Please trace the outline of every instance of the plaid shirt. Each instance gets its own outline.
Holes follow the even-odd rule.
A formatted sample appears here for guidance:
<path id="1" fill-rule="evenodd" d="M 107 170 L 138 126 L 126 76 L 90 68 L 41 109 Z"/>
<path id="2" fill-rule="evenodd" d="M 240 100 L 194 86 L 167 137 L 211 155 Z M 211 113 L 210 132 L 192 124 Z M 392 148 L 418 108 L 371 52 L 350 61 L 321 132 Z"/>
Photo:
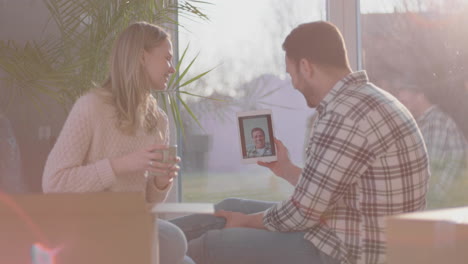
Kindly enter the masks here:
<path id="1" fill-rule="evenodd" d="M 421 116 L 417 119 L 418 125 L 425 141 L 430 161 L 431 174 L 430 187 L 428 194 L 428 207 L 435 208 L 446 205 L 445 203 L 450 202 L 451 189 L 462 177 L 466 166 L 467 152 L 467 144 L 462 132 L 458 128 L 454 121 L 448 115 L 443 112 L 436 106 L 432 106 Z"/>
<path id="2" fill-rule="evenodd" d="M 247 151 L 247 157 L 256 157 L 269 156 L 273 155 L 272 152 L 270 143 L 266 142 L 268 143 L 265 143 L 265 146 L 262 152 L 260 153 L 255 147 L 255 145 L 251 146 Z"/>
<path id="3" fill-rule="evenodd" d="M 343 263 L 353 264 L 358 263 L 372 264 L 385 262 L 385 217 L 390 215 L 421 210 L 425 209 L 425 198 L 429 176 L 427 155 L 421 134 L 414 119 L 405 107 L 389 94 L 369 83 L 365 72 L 357 72 L 349 75 L 337 83 L 321 102 L 317 108 L 317 115 L 306 152 L 307 156 L 305 167 L 291 197 L 266 211 L 263 220 L 265 225 L 269 230 L 282 232 L 305 231 L 305 238 L 320 250 Z"/>

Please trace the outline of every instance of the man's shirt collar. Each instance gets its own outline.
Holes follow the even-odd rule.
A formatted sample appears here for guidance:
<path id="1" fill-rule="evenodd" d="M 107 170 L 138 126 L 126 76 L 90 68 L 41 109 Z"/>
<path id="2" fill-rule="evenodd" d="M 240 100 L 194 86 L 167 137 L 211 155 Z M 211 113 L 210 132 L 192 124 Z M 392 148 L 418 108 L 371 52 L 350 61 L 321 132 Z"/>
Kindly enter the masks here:
<path id="1" fill-rule="evenodd" d="M 322 100 L 317 107 L 316 110 L 320 116 L 325 110 L 327 105 L 331 102 L 341 93 L 349 87 L 357 85 L 365 84 L 369 82 L 368 77 L 365 71 L 358 71 L 356 72 L 352 72 L 336 83 L 333 87 Z"/>

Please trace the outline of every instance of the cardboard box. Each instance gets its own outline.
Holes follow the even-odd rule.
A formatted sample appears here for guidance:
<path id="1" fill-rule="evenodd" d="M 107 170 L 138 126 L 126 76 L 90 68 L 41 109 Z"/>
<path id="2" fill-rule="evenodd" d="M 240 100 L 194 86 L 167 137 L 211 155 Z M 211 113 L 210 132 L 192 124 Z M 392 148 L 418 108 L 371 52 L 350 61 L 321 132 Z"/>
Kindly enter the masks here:
<path id="1" fill-rule="evenodd" d="M 151 212 L 157 217 L 164 215 L 170 214 L 174 216 L 176 215 L 197 214 L 214 214 L 214 205 L 209 203 L 159 203 L 151 208 Z M 152 264 L 159 264 L 159 239 L 154 239 L 153 243 L 152 256 Z M 158 228 L 154 232 L 155 236 L 158 237 Z"/>
<path id="2" fill-rule="evenodd" d="M 468 263 L 468 207 L 419 212 L 399 215 L 387 218 L 387 248 L 388 264 L 417 264 L 421 263 L 428 264 L 464 264 Z"/>
<path id="3" fill-rule="evenodd" d="M 29 264 L 33 263 L 76 264 L 126 264 L 130 263 L 143 264 L 150 264 L 152 231 L 152 217 L 146 208 L 142 194 L 136 193 L 107 193 L 67 194 L 37 194 L 8 196 L 0 193 L 0 264 Z M 48 256 L 56 255 L 54 260 L 47 260 Z M 38 261 L 44 257 L 44 262 Z"/>

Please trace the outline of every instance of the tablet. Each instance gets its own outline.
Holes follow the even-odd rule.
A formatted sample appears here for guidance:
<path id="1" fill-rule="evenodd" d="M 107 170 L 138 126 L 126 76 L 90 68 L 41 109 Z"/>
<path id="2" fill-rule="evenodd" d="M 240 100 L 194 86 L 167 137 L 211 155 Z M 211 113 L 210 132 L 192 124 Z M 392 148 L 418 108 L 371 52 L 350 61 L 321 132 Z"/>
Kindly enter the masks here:
<path id="1" fill-rule="evenodd" d="M 237 119 L 240 142 L 241 156 L 243 163 L 255 163 L 258 161 L 271 162 L 277 160 L 277 156 L 274 141 L 274 137 L 272 121 L 272 111 L 267 109 L 265 110 L 260 110 L 244 112 L 237 112 Z"/>

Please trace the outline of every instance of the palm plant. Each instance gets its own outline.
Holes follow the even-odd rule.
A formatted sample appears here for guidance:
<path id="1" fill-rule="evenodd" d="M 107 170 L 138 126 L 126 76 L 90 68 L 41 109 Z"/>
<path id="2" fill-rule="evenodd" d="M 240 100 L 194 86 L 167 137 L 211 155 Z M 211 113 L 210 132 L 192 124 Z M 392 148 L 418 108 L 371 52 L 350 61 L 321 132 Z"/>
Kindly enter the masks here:
<path id="1" fill-rule="evenodd" d="M 107 61 L 112 43 L 119 32 L 135 21 L 147 21 L 166 26 L 177 25 L 175 14 L 207 19 L 206 15 L 201 10 L 199 6 L 209 3 L 203 1 L 193 0 L 178 1 L 166 0 L 42 0 L 50 12 L 52 22 L 47 26 L 56 26 L 58 33 L 58 38 L 35 41 L 30 41 L 25 44 L 20 44 L 14 41 L 0 41 L 0 68 L 7 74 L 3 78 L 6 89 L 0 98 L 1 110 L 5 111 L 10 104 L 25 100 L 37 106 L 38 109 L 44 109 L 43 95 L 59 102 L 64 108 L 68 108 L 77 98 L 93 86 L 93 83 L 101 83 L 104 79 L 107 72 Z M 176 67 L 180 74 L 174 74 L 171 80 L 169 91 L 166 96 L 158 95 L 167 109 L 166 101 L 170 103 L 171 113 L 178 124 L 182 124 L 180 117 L 180 112 L 176 100 L 181 100 L 178 91 L 179 87 L 185 86 L 199 79 L 210 71 L 203 72 L 188 80 L 181 81 L 194 62 L 196 58 L 183 70 L 181 68 L 182 58 Z M 187 109 L 192 117 L 196 118 L 184 102 L 180 102 Z"/>
<path id="2" fill-rule="evenodd" d="M 153 94 L 161 104 L 165 112 L 169 114 L 168 105 L 169 104 L 172 116 L 175 122 L 176 127 L 181 131 L 182 135 L 185 135 L 183 119 L 177 103 L 177 99 L 182 104 L 184 108 L 201 129 L 202 127 L 194 113 L 189 106 L 181 96 L 183 94 L 199 97 L 206 99 L 220 101 L 220 100 L 194 94 L 184 90 L 179 90 L 182 88 L 198 80 L 210 72 L 212 69 L 203 72 L 186 80 L 185 78 L 189 70 L 197 59 L 198 55 L 193 58 L 185 68 L 183 71 L 181 67 L 185 60 L 189 46 L 187 45 L 175 68 L 177 74 L 173 74 L 170 79 L 166 91 L 154 91 Z"/>

